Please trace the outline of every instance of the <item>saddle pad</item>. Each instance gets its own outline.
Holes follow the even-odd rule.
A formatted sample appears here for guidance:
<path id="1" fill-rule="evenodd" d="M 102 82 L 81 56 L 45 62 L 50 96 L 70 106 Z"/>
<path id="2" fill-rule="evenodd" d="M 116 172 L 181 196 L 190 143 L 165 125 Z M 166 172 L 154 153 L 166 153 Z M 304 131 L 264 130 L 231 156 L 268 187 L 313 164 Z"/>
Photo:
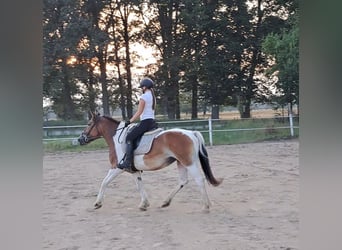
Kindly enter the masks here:
<path id="1" fill-rule="evenodd" d="M 157 128 L 157 129 L 150 131 L 147 132 L 142 136 L 138 146 L 134 151 L 135 156 L 136 155 L 145 154 L 149 152 L 151 148 L 153 140 L 163 129 L 161 128 Z"/>

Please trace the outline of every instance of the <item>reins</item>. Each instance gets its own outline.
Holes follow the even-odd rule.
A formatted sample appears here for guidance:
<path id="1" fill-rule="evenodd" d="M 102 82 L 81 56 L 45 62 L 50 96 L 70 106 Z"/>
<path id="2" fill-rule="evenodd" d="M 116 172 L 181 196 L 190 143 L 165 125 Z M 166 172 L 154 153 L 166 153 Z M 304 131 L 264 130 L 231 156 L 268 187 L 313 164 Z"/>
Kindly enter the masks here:
<path id="1" fill-rule="evenodd" d="M 87 139 L 88 140 L 94 140 L 102 137 L 104 136 L 98 136 L 94 137 L 90 136 L 91 131 L 95 128 L 97 129 L 97 127 L 98 119 L 96 119 L 93 123 L 88 131 L 85 135 L 85 136 Z M 119 138 L 120 138 L 123 131 L 124 131 L 125 127 L 121 127 L 123 128 L 119 128 L 114 131 L 117 131 L 122 130 L 119 136 Z M 101 116 L 109 120 L 113 120 L 105 116 Z"/>
<path id="2" fill-rule="evenodd" d="M 121 130 L 121 131 L 118 137 L 118 143 L 121 144 L 123 143 L 123 139 L 120 143 L 120 139 L 124 131 L 125 127 L 123 127 L 121 128 L 116 130 L 116 131 Z"/>

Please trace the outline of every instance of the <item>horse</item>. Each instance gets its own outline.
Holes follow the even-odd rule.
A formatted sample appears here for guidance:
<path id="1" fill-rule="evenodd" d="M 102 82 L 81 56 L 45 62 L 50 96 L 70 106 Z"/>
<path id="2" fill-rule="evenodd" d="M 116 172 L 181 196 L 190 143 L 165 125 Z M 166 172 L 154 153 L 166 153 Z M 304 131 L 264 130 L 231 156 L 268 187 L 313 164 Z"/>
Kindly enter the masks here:
<path id="1" fill-rule="evenodd" d="M 141 175 L 142 171 L 155 171 L 167 167 L 176 161 L 179 175 L 179 182 L 175 189 L 171 192 L 163 202 L 161 207 L 168 207 L 174 197 L 188 182 L 188 173 L 192 176 L 199 188 L 202 198 L 203 204 L 202 211 L 209 212 L 210 203 L 206 189 L 204 176 L 209 184 L 216 186 L 220 185 L 224 178 L 215 178 L 210 167 L 208 155 L 203 137 L 199 131 L 194 131 L 177 128 L 176 129 L 162 130 L 153 140 L 151 148 L 148 153 L 141 155 L 134 155 L 134 166 L 138 171 L 132 173 L 141 197 L 141 201 L 138 207 L 143 211 L 147 210 L 150 204 L 143 186 Z M 103 203 L 105 190 L 108 186 L 110 182 L 125 171 L 117 167 L 118 161 L 124 157 L 124 153 L 122 147 L 122 138 L 120 139 L 123 130 L 125 129 L 125 121 L 118 121 L 110 117 L 91 112 L 89 120 L 87 125 L 82 132 L 78 139 L 79 145 L 85 145 L 99 138 L 104 138 L 105 141 L 109 148 L 109 159 L 111 166 L 107 174 L 103 180 L 94 205 L 95 210 L 102 207 Z M 201 173 L 199 165 L 201 165 L 204 175 Z"/>

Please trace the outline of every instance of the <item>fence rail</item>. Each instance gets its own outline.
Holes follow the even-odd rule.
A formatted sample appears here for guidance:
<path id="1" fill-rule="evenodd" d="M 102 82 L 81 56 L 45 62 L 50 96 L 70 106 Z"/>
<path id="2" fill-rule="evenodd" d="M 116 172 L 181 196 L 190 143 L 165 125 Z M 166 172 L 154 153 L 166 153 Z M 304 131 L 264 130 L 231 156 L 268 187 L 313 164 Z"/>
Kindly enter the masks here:
<path id="1" fill-rule="evenodd" d="M 268 131 L 273 131 L 283 129 L 288 129 L 288 136 L 294 137 L 294 129 L 299 129 L 299 117 L 290 116 L 287 117 L 263 118 L 229 119 L 230 120 L 222 119 L 213 119 L 191 120 L 163 121 L 158 122 L 159 127 L 166 129 L 175 128 L 175 127 L 193 130 L 196 130 L 207 135 L 206 138 L 211 146 L 214 144 L 213 140 L 213 136 L 218 133 L 233 133 L 247 131 L 259 131 L 263 130 Z M 87 125 L 74 125 L 70 126 L 43 126 L 43 142 L 54 141 L 72 141 L 74 142 L 86 126 Z M 228 125 L 233 125 L 237 128 L 227 128 Z M 250 123 L 248 127 L 244 128 L 244 123 Z M 257 123 L 261 125 L 261 127 L 256 127 Z M 285 126 L 280 126 L 285 124 L 283 123 L 289 124 Z"/>

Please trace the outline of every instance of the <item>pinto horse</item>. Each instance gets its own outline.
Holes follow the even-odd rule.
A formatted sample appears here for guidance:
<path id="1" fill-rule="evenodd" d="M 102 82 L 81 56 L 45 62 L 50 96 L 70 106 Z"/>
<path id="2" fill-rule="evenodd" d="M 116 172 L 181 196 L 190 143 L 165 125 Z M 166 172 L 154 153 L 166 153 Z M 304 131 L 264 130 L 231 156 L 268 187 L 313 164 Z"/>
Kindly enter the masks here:
<path id="1" fill-rule="evenodd" d="M 210 203 L 206 189 L 203 175 L 200 170 L 199 165 L 201 165 L 206 180 L 213 186 L 217 186 L 222 182 L 223 178 L 215 178 L 210 167 L 208 157 L 203 138 L 200 132 L 181 129 L 172 129 L 162 131 L 153 141 L 150 151 L 143 155 L 134 155 L 134 166 L 138 171 L 132 173 L 141 196 L 140 210 L 146 210 L 149 205 L 148 198 L 143 186 L 141 175 L 141 171 L 153 171 L 161 169 L 176 161 L 179 174 L 179 184 L 168 196 L 160 207 L 165 207 L 169 206 L 173 198 L 188 182 L 188 173 L 193 177 L 199 188 L 203 199 L 203 211 L 208 212 Z M 97 139 L 103 137 L 109 148 L 109 158 L 111 165 L 107 175 L 103 180 L 94 205 L 95 209 L 100 208 L 103 203 L 105 190 L 111 181 L 125 171 L 117 167 L 118 161 L 124 157 L 120 137 L 121 132 L 125 127 L 125 122 L 121 122 L 109 117 L 91 113 L 91 117 L 86 127 L 78 139 L 80 145 L 84 145 Z"/>

